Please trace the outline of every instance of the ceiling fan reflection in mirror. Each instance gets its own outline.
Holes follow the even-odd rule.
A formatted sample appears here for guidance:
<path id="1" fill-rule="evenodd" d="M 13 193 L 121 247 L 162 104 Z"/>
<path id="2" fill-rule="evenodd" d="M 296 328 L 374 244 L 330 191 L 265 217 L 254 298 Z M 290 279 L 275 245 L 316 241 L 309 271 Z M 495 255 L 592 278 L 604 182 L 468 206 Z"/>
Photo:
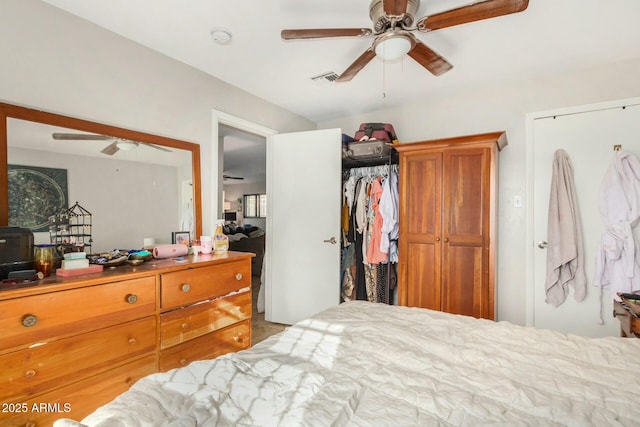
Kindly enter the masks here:
<path id="1" fill-rule="evenodd" d="M 472 22 L 524 11 L 528 6 L 528 0 L 482 0 L 463 6 L 420 18 L 414 27 L 414 18 L 420 4 L 420 0 L 373 0 L 370 5 L 370 17 L 373 23 L 373 29 L 363 28 L 286 29 L 281 31 L 281 37 L 286 40 L 344 37 L 359 37 L 374 36 L 375 38 L 371 46 L 346 69 L 335 81 L 340 82 L 349 81 L 377 55 L 385 61 L 393 61 L 407 54 L 434 75 L 438 76 L 450 70 L 453 66 L 443 57 L 423 43 L 410 32 L 414 31 L 427 32 Z"/>
<path id="2" fill-rule="evenodd" d="M 101 152 L 107 155 L 113 155 L 120 150 L 125 151 L 130 151 L 141 145 L 147 146 L 159 150 L 167 152 L 171 152 L 171 150 L 161 146 L 149 143 L 136 141 L 104 135 L 96 134 L 68 133 L 57 133 L 52 133 L 53 140 L 85 140 L 108 141 L 112 141 L 110 145 L 106 146 Z"/>

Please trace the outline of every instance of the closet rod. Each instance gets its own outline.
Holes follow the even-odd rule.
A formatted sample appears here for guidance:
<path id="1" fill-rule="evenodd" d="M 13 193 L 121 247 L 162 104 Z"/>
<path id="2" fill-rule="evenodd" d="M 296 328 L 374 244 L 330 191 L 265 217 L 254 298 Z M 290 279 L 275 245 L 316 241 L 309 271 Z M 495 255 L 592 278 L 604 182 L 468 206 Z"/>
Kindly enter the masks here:
<path id="1" fill-rule="evenodd" d="M 397 173 L 398 171 L 398 164 L 390 164 L 392 165 L 384 164 L 386 165 L 371 166 L 355 168 L 350 168 L 350 176 L 355 177 L 359 177 L 375 175 L 381 175 L 388 174 L 389 171 Z"/>

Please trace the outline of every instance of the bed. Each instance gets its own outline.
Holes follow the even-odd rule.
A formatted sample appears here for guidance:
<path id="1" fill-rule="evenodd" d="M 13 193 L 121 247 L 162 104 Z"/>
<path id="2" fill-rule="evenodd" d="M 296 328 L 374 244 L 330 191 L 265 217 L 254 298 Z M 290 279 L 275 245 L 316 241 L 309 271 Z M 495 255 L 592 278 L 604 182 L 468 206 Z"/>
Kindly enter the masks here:
<path id="1" fill-rule="evenodd" d="M 81 421 L 59 420 L 53 426 L 234 426 L 238 425 L 291 426 L 531 426 L 535 425 L 610 426 L 638 426 L 640 420 L 640 338 L 588 338 L 428 310 L 352 301 L 330 309 L 297 324 L 247 350 L 210 360 L 195 362 L 186 367 L 149 376 L 140 380 L 128 391 Z"/>

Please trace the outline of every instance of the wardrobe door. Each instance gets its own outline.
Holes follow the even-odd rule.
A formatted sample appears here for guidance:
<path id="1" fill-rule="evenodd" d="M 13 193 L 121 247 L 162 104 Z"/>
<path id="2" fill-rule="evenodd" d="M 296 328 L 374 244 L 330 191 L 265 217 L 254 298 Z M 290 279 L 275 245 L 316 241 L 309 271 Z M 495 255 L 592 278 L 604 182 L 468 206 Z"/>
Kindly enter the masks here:
<path id="1" fill-rule="evenodd" d="M 399 268 L 400 282 L 407 286 L 399 286 L 399 304 L 437 310 L 441 310 L 440 264 L 442 247 L 441 242 L 442 229 L 441 225 L 442 191 L 442 151 L 417 151 L 404 156 L 400 165 L 401 180 L 400 203 L 400 225 L 401 231 Z"/>
<path id="2" fill-rule="evenodd" d="M 478 317 L 489 317 L 493 310 L 489 293 L 489 260 L 490 194 L 490 177 L 491 153 L 489 148 L 457 148 L 444 151 L 443 186 L 443 220 L 442 245 L 443 249 L 442 268 L 442 311 Z"/>

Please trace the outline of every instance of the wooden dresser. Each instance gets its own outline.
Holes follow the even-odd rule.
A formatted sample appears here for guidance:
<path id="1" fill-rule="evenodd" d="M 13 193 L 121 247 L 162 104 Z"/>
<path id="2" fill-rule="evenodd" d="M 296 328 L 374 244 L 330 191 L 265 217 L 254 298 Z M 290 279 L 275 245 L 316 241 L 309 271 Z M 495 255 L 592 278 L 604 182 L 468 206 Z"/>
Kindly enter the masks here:
<path id="1" fill-rule="evenodd" d="M 151 260 L 138 267 L 122 266 L 99 273 L 75 277 L 50 277 L 31 287 L 0 291 L 0 426 L 48 426 L 56 419 L 65 417 L 80 419 L 126 390 L 136 381 L 145 375 L 186 365 L 195 360 L 212 358 L 225 353 L 248 348 L 251 344 L 251 253 L 229 252 L 221 255 L 201 255 L 197 257 L 186 257 L 185 261 L 165 260 Z"/>
<path id="2" fill-rule="evenodd" d="M 495 270 L 497 177 L 498 153 L 507 143 L 504 132 L 492 133 L 394 145 L 400 156 L 399 194 L 400 200 L 399 227 L 398 296 L 399 304 L 491 319 L 495 317 Z"/>

